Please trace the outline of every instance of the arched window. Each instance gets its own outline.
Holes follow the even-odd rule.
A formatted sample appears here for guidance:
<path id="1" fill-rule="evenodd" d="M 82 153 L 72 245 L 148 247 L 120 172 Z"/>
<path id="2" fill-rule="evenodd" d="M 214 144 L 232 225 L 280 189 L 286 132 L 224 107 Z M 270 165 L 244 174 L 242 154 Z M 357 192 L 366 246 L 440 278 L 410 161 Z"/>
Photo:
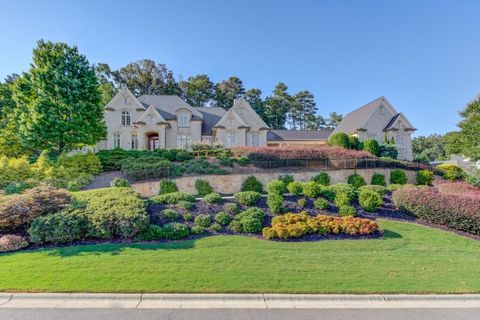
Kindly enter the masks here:
<path id="1" fill-rule="evenodd" d="M 120 135 L 119 133 L 115 133 L 114 132 L 113 137 L 114 148 L 120 148 L 121 146 Z"/>
<path id="2" fill-rule="evenodd" d="M 132 133 L 131 136 L 131 149 L 138 149 L 138 137 L 136 133 Z"/>
<path id="3" fill-rule="evenodd" d="M 180 112 L 178 115 L 178 127 L 189 127 L 190 114 L 187 112 Z"/>
<path id="4" fill-rule="evenodd" d="M 121 116 L 121 125 L 124 126 L 130 126 L 131 122 L 130 113 L 129 111 L 122 111 Z"/>

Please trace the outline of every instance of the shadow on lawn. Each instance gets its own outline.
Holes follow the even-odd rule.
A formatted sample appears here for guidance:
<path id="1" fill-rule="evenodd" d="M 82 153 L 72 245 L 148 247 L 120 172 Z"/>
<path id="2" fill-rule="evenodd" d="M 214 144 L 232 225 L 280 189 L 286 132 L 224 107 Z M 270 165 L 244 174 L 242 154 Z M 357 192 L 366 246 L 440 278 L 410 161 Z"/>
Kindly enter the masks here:
<path id="1" fill-rule="evenodd" d="M 103 255 L 101 254 L 117 255 L 126 249 L 147 250 L 181 250 L 195 248 L 195 239 L 192 240 L 186 240 L 175 242 L 140 243 L 110 243 L 88 244 L 71 244 L 67 246 L 54 248 L 43 249 L 50 252 L 46 253 L 50 256 L 68 257 L 84 255 Z"/>
<path id="2" fill-rule="evenodd" d="M 394 239 L 402 238 L 402 235 L 396 232 L 386 229 L 384 229 L 383 232 L 383 238 Z"/>

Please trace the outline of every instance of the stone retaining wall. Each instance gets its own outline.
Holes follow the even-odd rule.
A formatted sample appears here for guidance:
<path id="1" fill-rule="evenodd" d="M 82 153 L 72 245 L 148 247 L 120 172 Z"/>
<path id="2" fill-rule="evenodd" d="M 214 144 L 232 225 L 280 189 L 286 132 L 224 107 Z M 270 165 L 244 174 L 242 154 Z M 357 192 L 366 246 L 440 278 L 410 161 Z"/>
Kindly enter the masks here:
<path id="1" fill-rule="evenodd" d="M 175 179 L 179 191 L 196 194 L 197 192 L 194 186 L 196 179 L 202 179 L 208 181 L 212 187 L 214 191 L 224 194 L 232 194 L 240 191 L 243 180 L 249 175 L 247 174 L 234 174 L 230 175 L 210 175 L 187 177 L 182 177 Z M 375 169 L 352 169 L 331 171 L 327 171 L 331 179 L 331 184 L 346 183 L 349 176 L 356 172 L 364 177 L 365 181 L 369 184 L 374 173 L 379 173 L 385 175 L 387 184 L 390 176 L 390 172 L 395 169 L 386 169 L 377 168 Z M 159 181 L 152 181 L 140 182 L 132 184 L 132 187 L 144 197 L 150 197 L 158 194 L 159 190 Z M 277 179 L 285 173 L 255 173 L 254 176 L 265 185 L 272 180 Z M 305 182 L 311 180 L 312 177 L 319 173 L 313 171 L 311 172 L 305 172 L 287 173 L 294 177 L 295 181 Z M 408 179 L 408 183 L 416 183 L 416 171 L 404 170 Z"/>

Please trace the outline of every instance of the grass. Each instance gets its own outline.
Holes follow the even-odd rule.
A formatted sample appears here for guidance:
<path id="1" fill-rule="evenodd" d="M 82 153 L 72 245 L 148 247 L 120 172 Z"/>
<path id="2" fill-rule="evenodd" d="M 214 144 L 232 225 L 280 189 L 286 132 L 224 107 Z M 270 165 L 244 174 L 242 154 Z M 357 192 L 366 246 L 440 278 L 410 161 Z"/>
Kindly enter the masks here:
<path id="1" fill-rule="evenodd" d="M 239 236 L 216 236 L 190 241 L 156 244 L 138 244 L 132 245 L 110 244 L 79 246 L 29 251 L 0 255 L 0 291 L 61 292 L 250 292 L 301 293 L 457 293 L 480 292 L 480 242 L 450 233 L 414 224 L 383 220 L 379 220 L 386 235 L 381 239 L 358 240 L 334 240 L 315 242 L 274 242 Z"/>

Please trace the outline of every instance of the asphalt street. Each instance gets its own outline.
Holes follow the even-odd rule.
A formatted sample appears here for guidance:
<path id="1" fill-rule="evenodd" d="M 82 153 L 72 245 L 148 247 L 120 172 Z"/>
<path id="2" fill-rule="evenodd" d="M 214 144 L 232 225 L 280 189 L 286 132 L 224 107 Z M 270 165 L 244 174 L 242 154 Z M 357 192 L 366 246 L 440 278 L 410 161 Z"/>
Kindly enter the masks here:
<path id="1" fill-rule="evenodd" d="M 194 320 L 212 319 L 224 320 L 230 319 L 235 320 L 253 319 L 272 320 L 301 320 L 305 319 L 336 320 L 344 319 L 359 320 L 455 320 L 480 320 L 480 309 L 455 308 L 443 309 L 318 309 L 31 309 L 5 308 L 0 310 L 0 320 L 92 320 L 96 319 L 109 320 Z"/>

